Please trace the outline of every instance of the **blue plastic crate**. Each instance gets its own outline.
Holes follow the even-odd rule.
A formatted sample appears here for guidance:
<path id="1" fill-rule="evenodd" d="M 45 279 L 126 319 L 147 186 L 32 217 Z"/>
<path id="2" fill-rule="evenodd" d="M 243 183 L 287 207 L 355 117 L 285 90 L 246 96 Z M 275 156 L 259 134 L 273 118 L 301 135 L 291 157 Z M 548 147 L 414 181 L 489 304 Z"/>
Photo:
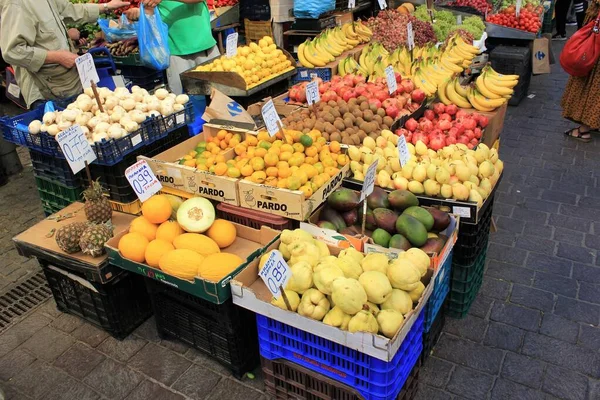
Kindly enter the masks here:
<path id="1" fill-rule="evenodd" d="M 450 285 L 452 261 L 452 255 L 453 251 L 451 250 L 443 264 L 440 266 L 440 270 L 435 280 L 432 293 L 427 303 L 424 308 L 424 332 L 428 333 L 437 315 L 441 308 L 446 297 L 450 290 Z"/>
<path id="2" fill-rule="evenodd" d="M 320 78 L 325 82 L 330 81 L 332 77 L 332 70 L 329 68 L 313 68 L 297 67 L 297 74 L 291 77 L 292 84 L 296 84 L 300 82 L 308 81 L 312 81 L 314 79 L 310 76 L 315 73 L 319 79 Z"/>
<path id="3" fill-rule="evenodd" d="M 269 318 L 257 314 L 257 324 L 261 356 L 270 360 L 285 359 L 322 374 L 352 387 L 356 390 L 367 400 L 375 400 L 394 399 L 398 396 L 412 369 L 419 359 L 423 346 L 423 328 L 424 316 L 422 312 L 417 319 L 398 350 L 392 361 L 386 362 L 339 344 Z"/>

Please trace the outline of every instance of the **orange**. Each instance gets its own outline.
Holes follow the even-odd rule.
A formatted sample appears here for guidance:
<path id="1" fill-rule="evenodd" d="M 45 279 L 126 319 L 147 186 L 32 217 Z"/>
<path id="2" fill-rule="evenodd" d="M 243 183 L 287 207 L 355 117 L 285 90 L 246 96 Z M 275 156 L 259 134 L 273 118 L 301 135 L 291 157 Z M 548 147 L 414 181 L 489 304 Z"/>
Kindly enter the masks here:
<path id="1" fill-rule="evenodd" d="M 341 147 L 339 142 L 335 141 L 331 141 L 333 142 L 330 142 L 329 147 L 330 151 L 335 153 L 339 153 L 341 151 Z"/>
<path id="2" fill-rule="evenodd" d="M 266 170 L 266 175 L 269 177 L 277 177 L 279 172 L 277 168 L 275 167 L 268 167 Z"/>
<path id="3" fill-rule="evenodd" d="M 130 232 L 121 237 L 120 241 L 119 239 L 118 249 L 124 258 L 137 262 L 143 263 L 145 260 L 145 252 L 147 247 L 149 243 L 148 239 L 143 235 L 137 232 Z"/>
<path id="4" fill-rule="evenodd" d="M 158 267 L 160 259 L 163 255 L 170 251 L 175 250 L 174 246 L 169 242 L 161 239 L 157 239 L 150 242 L 147 246 L 145 250 L 145 259 L 147 264 L 152 267 Z"/>
<path id="5" fill-rule="evenodd" d="M 250 180 L 253 182 L 260 184 L 264 183 L 264 182 L 266 179 L 266 173 L 263 171 L 256 171 L 251 175 Z"/>
<path id="6" fill-rule="evenodd" d="M 317 155 L 318 153 L 318 151 L 316 147 L 314 146 L 309 146 L 311 147 L 307 147 L 304 152 L 305 152 L 306 156 L 313 157 Z"/>
<path id="7" fill-rule="evenodd" d="M 304 151 L 304 146 L 300 143 L 294 143 L 293 148 L 295 151 L 296 152 L 303 153 Z"/>
<path id="8" fill-rule="evenodd" d="M 234 148 L 235 154 L 239 156 L 240 156 L 246 153 L 246 146 L 243 144 L 237 144 Z"/>
<path id="9" fill-rule="evenodd" d="M 311 186 L 309 185 L 304 185 L 300 187 L 299 190 L 303 192 L 304 196 L 305 200 L 306 199 L 312 196 L 313 192 L 313 190 Z"/>
<path id="10" fill-rule="evenodd" d="M 279 169 L 289 168 L 289 166 L 288 162 L 284 161 L 279 161 L 276 166 Z"/>
<path id="11" fill-rule="evenodd" d="M 172 208 L 170 203 L 166 196 L 162 195 L 154 195 L 142 204 L 142 213 L 145 218 L 149 221 L 154 224 L 160 224 L 166 221 L 170 218 L 172 212 Z"/>
<path id="12" fill-rule="evenodd" d="M 265 185 L 275 187 L 277 186 L 278 179 L 275 177 L 267 177 L 264 183 Z"/>
<path id="13" fill-rule="evenodd" d="M 282 167 L 278 168 L 278 177 L 281 178 L 288 178 L 291 174 L 291 170 L 286 166 L 287 167 Z"/>
<path id="14" fill-rule="evenodd" d="M 289 144 L 283 144 L 281 147 L 281 152 L 287 152 L 292 153 L 294 152 L 294 148 Z"/>
<path id="15" fill-rule="evenodd" d="M 257 135 L 257 138 L 260 142 L 260 140 L 271 141 L 271 138 L 268 132 L 264 131 L 259 131 Z"/>
<path id="16" fill-rule="evenodd" d="M 285 179 L 279 179 L 277 183 L 277 187 L 287 189 L 288 182 L 287 184 L 287 179 L 283 178 Z"/>
<path id="17" fill-rule="evenodd" d="M 254 171 L 251 165 L 247 164 L 240 169 L 240 171 L 242 176 L 246 177 L 251 176 Z"/>
<path id="18" fill-rule="evenodd" d="M 266 166 L 270 167 L 274 167 L 279 161 L 279 159 L 277 155 L 272 153 L 269 153 L 264 156 L 264 162 Z"/>
<path id="19" fill-rule="evenodd" d="M 284 151 L 280 153 L 279 159 L 282 161 L 288 161 L 292 158 L 293 154 L 292 152 Z"/>
<path id="20" fill-rule="evenodd" d="M 249 135 L 246 135 L 245 142 L 246 142 L 248 146 L 255 146 L 258 144 L 258 140 L 257 137 L 251 134 L 247 134 Z"/>
<path id="21" fill-rule="evenodd" d="M 216 175 L 221 176 L 225 175 L 227 173 L 228 167 L 226 163 L 222 162 L 219 162 L 221 163 L 216 164 L 214 172 Z"/>
<path id="22" fill-rule="evenodd" d="M 156 232 L 156 239 L 158 239 L 172 243 L 175 238 L 180 235 L 184 233 L 184 232 L 180 225 L 175 221 L 166 221 L 161 224 L 158 228 Z"/>
<path id="23" fill-rule="evenodd" d="M 158 226 L 152 223 L 147 219 L 143 216 L 141 216 L 136 218 L 131 222 L 129 231 L 139 233 L 143 235 L 150 241 L 155 239 L 156 237 Z"/>
<path id="24" fill-rule="evenodd" d="M 260 147 L 259 147 L 255 149 L 255 153 L 254 153 L 256 157 L 258 157 L 262 158 L 266 155 L 268 150 L 264 148 Z"/>
<path id="25" fill-rule="evenodd" d="M 237 235 L 237 231 L 235 225 L 229 221 L 222 219 L 216 219 L 208 230 L 205 234 L 210 238 L 214 240 L 221 249 L 230 246 L 235 240 Z"/>
<path id="26" fill-rule="evenodd" d="M 196 162 L 193 158 L 192 160 L 186 160 L 184 163 L 185 166 L 194 167 L 196 166 Z"/>
<path id="27" fill-rule="evenodd" d="M 349 158 L 348 156 L 344 154 L 340 154 L 339 156 L 338 154 L 337 161 L 338 165 L 343 166 L 344 166 L 349 163 Z"/>
<path id="28" fill-rule="evenodd" d="M 339 171 L 340 170 L 334 167 L 327 167 L 326 169 L 325 167 L 325 172 L 331 177 L 332 177 L 338 174 Z"/>
<path id="29" fill-rule="evenodd" d="M 228 133 L 226 130 L 221 130 L 217 133 L 216 137 L 220 140 L 224 139 Z"/>
<path id="30" fill-rule="evenodd" d="M 225 163 L 226 161 L 225 156 L 222 154 L 218 154 L 215 158 L 215 162 L 218 163 Z"/>
<path id="31" fill-rule="evenodd" d="M 221 141 L 219 146 L 220 148 L 220 149 L 224 150 L 228 148 L 228 143 L 225 141 Z"/>

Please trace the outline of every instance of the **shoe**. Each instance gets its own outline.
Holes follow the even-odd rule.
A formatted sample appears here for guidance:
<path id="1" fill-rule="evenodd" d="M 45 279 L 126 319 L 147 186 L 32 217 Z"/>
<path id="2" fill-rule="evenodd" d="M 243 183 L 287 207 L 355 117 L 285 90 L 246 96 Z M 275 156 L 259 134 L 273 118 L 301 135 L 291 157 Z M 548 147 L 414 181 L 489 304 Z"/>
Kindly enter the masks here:
<path id="1" fill-rule="evenodd" d="M 575 21 L 571 21 L 573 22 L 566 22 L 566 25 L 569 26 L 577 26 L 577 22 Z"/>
<path id="2" fill-rule="evenodd" d="M 566 35 L 562 35 L 557 33 L 558 34 L 556 34 L 552 36 L 552 40 L 556 40 L 563 41 L 567 40 L 567 36 Z"/>

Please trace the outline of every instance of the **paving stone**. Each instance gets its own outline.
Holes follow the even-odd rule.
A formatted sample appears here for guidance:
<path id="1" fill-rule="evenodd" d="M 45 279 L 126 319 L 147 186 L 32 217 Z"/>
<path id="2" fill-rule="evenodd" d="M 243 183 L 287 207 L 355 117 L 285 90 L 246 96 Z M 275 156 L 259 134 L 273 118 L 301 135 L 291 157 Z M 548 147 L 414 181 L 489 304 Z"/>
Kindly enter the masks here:
<path id="1" fill-rule="evenodd" d="M 590 283 L 600 283 L 600 268 L 581 264 L 573 264 L 573 278 L 580 281 L 584 281 Z"/>
<path id="2" fill-rule="evenodd" d="M 530 308 L 536 309 L 542 311 L 552 311 L 554 304 L 554 296 L 552 293 L 520 285 L 513 285 L 510 300 L 511 302 Z"/>
<path id="3" fill-rule="evenodd" d="M 445 387 L 454 366 L 454 364 L 431 355 L 422 366 L 419 377 L 419 381 L 428 385 L 440 388 Z"/>
<path id="4" fill-rule="evenodd" d="M 552 240 L 545 239 L 538 236 L 531 236 L 527 235 L 517 238 L 515 246 L 519 248 L 535 252 L 546 254 L 553 254 L 557 243 Z"/>
<path id="5" fill-rule="evenodd" d="M 581 246 L 583 242 L 584 236 L 585 233 L 561 228 L 556 226 L 553 239 L 558 242 L 562 242 L 572 244 L 577 246 Z"/>
<path id="6" fill-rule="evenodd" d="M 492 306 L 494 300 L 483 295 L 479 293 L 476 298 L 471 307 L 468 314 L 478 317 L 482 318 L 486 318 L 489 313 Z"/>
<path id="7" fill-rule="evenodd" d="M 552 213 L 557 213 L 559 209 L 559 204 L 557 203 L 542 200 L 535 198 L 527 198 L 525 203 L 525 207 L 531 210 Z"/>
<path id="8" fill-rule="evenodd" d="M 559 295 L 556 305 L 555 313 L 571 320 L 581 322 L 597 325 L 600 320 L 600 306 L 560 296 Z"/>
<path id="9" fill-rule="evenodd" d="M 584 185 L 566 182 L 553 181 L 551 187 L 552 190 L 559 190 L 565 192 L 582 195 L 584 195 L 586 191 L 586 186 Z"/>
<path id="10" fill-rule="evenodd" d="M 100 395 L 86 385 L 72 378 L 68 377 L 68 378 L 53 388 L 48 394 L 44 395 L 44 400 L 95 400 L 100 398 Z"/>
<path id="11" fill-rule="evenodd" d="M 80 327 L 73 331 L 71 335 L 75 338 L 86 343 L 92 347 L 96 347 L 104 341 L 109 335 L 108 333 L 102 330 L 91 324 L 86 322 Z"/>
<path id="12" fill-rule="evenodd" d="M 490 234 L 490 241 L 494 243 L 510 246 L 514 246 L 516 239 L 517 235 L 515 233 L 504 230 L 500 230 L 498 231 Z"/>
<path id="13" fill-rule="evenodd" d="M 171 387 L 176 390 L 193 399 L 204 399 L 208 393 L 210 393 L 217 385 L 222 378 L 217 374 L 200 367 L 194 365 L 185 372 Z"/>
<path id="14" fill-rule="evenodd" d="M 592 400 L 599 399 L 600 397 L 600 380 L 590 379 L 589 378 L 588 387 L 589 387 L 588 394 L 586 398 L 586 400 Z"/>
<path id="15" fill-rule="evenodd" d="M 572 193 L 565 192 L 554 190 L 544 190 L 541 195 L 541 199 L 554 202 L 561 203 L 571 204 L 575 205 L 577 201 L 577 195 Z"/>
<path id="16" fill-rule="evenodd" d="M 501 373 L 502 377 L 533 388 L 539 388 L 541 384 L 545 368 L 545 364 L 539 360 L 510 352 L 506 354 Z"/>
<path id="17" fill-rule="evenodd" d="M 496 224 L 499 230 L 504 230 L 518 234 L 522 232 L 525 225 L 525 221 L 518 220 L 511 218 L 501 216 L 497 218 Z"/>
<path id="18" fill-rule="evenodd" d="M 22 347 L 29 352 L 39 358 L 49 362 L 53 361 L 70 347 L 75 342 L 72 338 L 59 331 L 49 327 L 44 327 L 33 335 L 30 339 L 25 342 Z"/>
<path id="19" fill-rule="evenodd" d="M 35 361 L 37 358 L 27 352 L 17 348 L 0 359 L 0 381 L 7 381 L 16 375 Z"/>
<path id="20" fill-rule="evenodd" d="M 569 297 L 576 298 L 578 290 L 578 284 L 576 280 L 567 278 L 566 277 L 537 271 L 535 277 L 533 286 L 548 292 L 554 293 Z"/>
<path id="21" fill-rule="evenodd" d="M 500 203 L 495 203 L 494 206 L 493 212 L 494 216 L 501 216 L 510 217 L 512 213 L 514 207 L 513 206 Z"/>
<path id="22" fill-rule="evenodd" d="M 523 235 L 527 236 L 531 236 L 538 237 L 544 239 L 551 239 L 554 233 L 554 227 L 549 225 L 540 225 L 537 223 L 531 222 L 527 222 L 523 231 Z"/>
<path id="23" fill-rule="evenodd" d="M 591 197 L 584 197 L 586 196 L 579 198 L 579 205 L 583 207 L 590 208 L 600 209 L 600 202 L 597 198 Z"/>
<path id="24" fill-rule="evenodd" d="M 529 286 L 532 282 L 534 277 L 534 271 L 517 265 L 504 263 L 499 261 L 490 260 L 486 270 L 486 275 L 507 281 L 508 282 L 517 283 Z M 488 258 L 489 256 L 489 249 L 488 251 Z"/>
<path id="25" fill-rule="evenodd" d="M 164 339 L 159 342 L 160 345 L 180 354 L 184 354 L 189 350 L 189 346 L 175 339 L 172 340 L 168 339 Z"/>
<path id="26" fill-rule="evenodd" d="M 520 207 L 516 207 L 513 211 L 512 218 L 517 220 L 524 221 L 533 222 L 538 224 L 541 226 L 545 225 L 548 219 L 548 213 L 544 212 L 536 211 L 525 208 Z"/>
<path id="27" fill-rule="evenodd" d="M 231 371 L 226 367 L 209 356 L 191 347 L 184 356 L 195 364 L 212 371 L 219 373 L 220 375 L 229 376 L 231 375 Z"/>
<path id="28" fill-rule="evenodd" d="M 562 367 L 567 368 L 595 377 L 600 377 L 600 355 L 592 353 L 587 349 L 539 334 L 530 332 L 526 334 L 522 350 L 522 354 L 538 358 Z"/>
<path id="29" fill-rule="evenodd" d="M 180 400 L 184 399 L 184 396 L 173 392 L 163 387 L 156 383 L 152 382 L 148 380 L 143 380 L 126 398 L 126 400 L 148 400 L 152 399 L 163 400 Z"/>
<path id="30" fill-rule="evenodd" d="M 121 362 L 126 362 L 143 347 L 147 344 L 146 340 L 131 335 L 122 340 L 118 340 L 110 336 L 101 344 L 98 346 L 98 350 Z"/>
<path id="31" fill-rule="evenodd" d="M 206 399 L 209 400 L 234 399 L 255 400 L 261 398 L 261 393 L 253 389 L 247 387 L 235 380 L 228 378 L 221 380 L 215 388 Z"/>
<path id="32" fill-rule="evenodd" d="M 501 300 L 506 300 L 509 295 L 511 287 L 510 283 L 501 280 L 486 276 L 484 278 L 480 292 L 484 295 Z"/>
<path id="33" fill-rule="evenodd" d="M 496 349 L 492 349 L 466 340 L 448 335 L 443 335 L 436 346 L 435 353 L 437 357 L 487 373 L 494 374 L 499 371 L 501 362 L 503 357 L 502 351 Z"/>
<path id="34" fill-rule="evenodd" d="M 496 380 L 492 393 L 491 400 L 505 400 L 509 399 L 528 400 L 545 400 L 545 397 L 543 393 L 534 390 L 528 387 L 505 379 L 500 378 Z"/>
<path id="35" fill-rule="evenodd" d="M 133 368 L 168 386 L 177 380 L 189 367 L 191 363 L 181 356 L 169 350 L 153 344 L 148 344 L 141 350 L 129 361 L 128 365 Z"/>
<path id="36" fill-rule="evenodd" d="M 494 322 L 490 322 L 484 342 L 484 345 L 512 351 L 518 351 L 522 344 L 525 331 L 516 327 L 504 324 Z"/>
<path id="37" fill-rule="evenodd" d="M 563 215 L 551 214 L 548 223 L 550 225 L 583 232 L 589 232 L 591 225 L 590 221 L 584 219 L 569 217 Z"/>
<path id="38" fill-rule="evenodd" d="M 37 332 L 44 327 L 48 325 L 51 321 L 50 319 L 38 313 L 35 313 L 18 322 L 18 323 L 7 330 L 8 331 L 2 333 L 2 340 L 0 340 L 0 358 L 13 350 L 33 336 Z"/>
<path id="39" fill-rule="evenodd" d="M 490 375 L 482 373 L 473 369 L 458 366 L 453 373 L 447 387 L 448 391 L 470 399 L 477 400 L 485 398 L 492 387 L 494 382 L 494 377 Z"/>
<path id="40" fill-rule="evenodd" d="M 423 385 L 420 384 L 418 390 L 416 394 L 415 400 L 450 400 L 454 397 L 450 394 L 442 391 L 438 389 Z"/>
<path id="41" fill-rule="evenodd" d="M 553 366 L 548 366 L 542 387 L 543 390 L 561 399 L 572 400 L 579 400 L 585 398 L 588 384 L 588 378 L 580 374 L 566 369 Z"/>
<path id="42" fill-rule="evenodd" d="M 477 342 L 481 342 L 483 340 L 488 323 L 484 319 L 470 315 L 468 315 L 462 319 L 447 319 L 446 322 L 444 331 L 452 334 L 461 337 Z"/>
<path id="43" fill-rule="evenodd" d="M 52 327 L 66 333 L 70 333 L 84 324 L 84 321 L 80 318 L 71 314 L 63 313 L 63 314 L 50 323 Z"/>
<path id="44" fill-rule="evenodd" d="M 585 237 L 585 246 L 592 249 L 599 250 L 600 250 L 600 231 L 598 235 L 586 234 Z"/>
<path id="45" fill-rule="evenodd" d="M 576 343 L 579 332 L 579 324 L 554 314 L 546 313 L 543 317 L 540 332 L 545 335 L 571 343 Z"/>
<path id="46" fill-rule="evenodd" d="M 600 304 L 600 284 L 592 284 L 584 282 L 580 282 L 579 285 L 580 286 L 578 296 L 579 300 L 580 300 L 592 303 Z"/>
<path id="47" fill-rule="evenodd" d="M 147 320 L 137 328 L 134 332 L 135 335 L 140 337 L 148 341 L 158 343 L 161 339 L 158 334 L 156 327 L 156 322 L 154 316 L 153 316 Z"/>
<path id="48" fill-rule="evenodd" d="M 589 349 L 596 351 L 600 351 L 600 328 L 592 326 L 585 324 L 581 324 L 579 333 L 578 344 Z"/>
<path id="49" fill-rule="evenodd" d="M 69 378 L 68 375 L 58 369 L 47 364 L 41 360 L 37 360 L 26 368 L 24 369 L 11 380 L 12 385 L 21 392 L 24 393 L 33 398 L 38 399 L 44 398 L 44 396 L 60 383 L 65 381 Z"/>
<path id="50" fill-rule="evenodd" d="M 104 396 L 110 399 L 124 399 L 143 379 L 141 375 L 122 364 L 116 362 L 110 359 L 105 359 L 102 363 L 95 368 L 84 380 L 84 382 Z"/>
<path id="51" fill-rule="evenodd" d="M 594 257 L 594 252 L 586 248 L 565 243 L 559 243 L 557 250 L 557 256 L 561 257 L 581 263 L 588 264 L 592 264 Z"/>
<path id="52" fill-rule="evenodd" d="M 523 329 L 537 332 L 541 318 L 541 314 L 539 311 L 530 309 L 507 303 L 496 303 L 492 309 L 490 319 Z"/>
<path id="53" fill-rule="evenodd" d="M 54 362 L 54 366 L 62 369 L 71 375 L 79 379 L 83 379 L 106 358 L 95 350 L 81 343 L 77 343 L 64 353 Z"/>

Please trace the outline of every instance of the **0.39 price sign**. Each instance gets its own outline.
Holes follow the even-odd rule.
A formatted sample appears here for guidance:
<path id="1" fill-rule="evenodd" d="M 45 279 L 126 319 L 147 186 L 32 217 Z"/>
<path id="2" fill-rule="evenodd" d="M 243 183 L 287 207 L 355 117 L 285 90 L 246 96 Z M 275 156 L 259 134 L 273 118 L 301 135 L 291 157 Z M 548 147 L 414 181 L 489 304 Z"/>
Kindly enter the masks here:
<path id="1" fill-rule="evenodd" d="M 140 160 L 125 170 L 125 174 L 127 179 L 141 202 L 145 201 L 162 189 L 162 186 L 145 160 Z"/>
<path id="2" fill-rule="evenodd" d="M 259 275 L 263 280 L 269 290 L 275 298 L 279 298 L 281 295 L 281 288 L 285 288 L 286 285 L 292 274 L 291 270 L 285 261 L 282 255 L 279 251 L 275 250 L 271 252 L 270 256 L 259 273 Z"/>
<path id="3" fill-rule="evenodd" d="M 56 139 L 66 159 L 74 174 L 75 174 L 84 169 L 87 161 L 88 164 L 96 160 L 96 155 L 87 140 L 79 125 L 73 125 L 67 129 L 58 133 Z"/>

